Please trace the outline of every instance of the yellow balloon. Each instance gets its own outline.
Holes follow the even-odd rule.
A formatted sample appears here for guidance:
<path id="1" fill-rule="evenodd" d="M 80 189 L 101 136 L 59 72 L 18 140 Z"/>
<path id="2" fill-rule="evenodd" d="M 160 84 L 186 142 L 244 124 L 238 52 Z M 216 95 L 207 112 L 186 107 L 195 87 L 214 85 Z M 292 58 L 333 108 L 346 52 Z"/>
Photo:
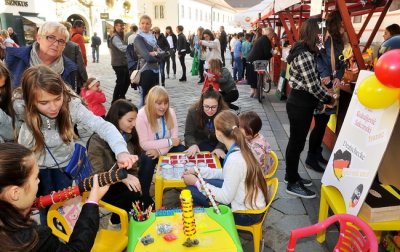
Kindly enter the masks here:
<path id="1" fill-rule="evenodd" d="M 357 91 L 357 95 L 359 100 L 361 104 L 368 108 L 375 109 L 380 109 L 385 108 L 391 105 L 399 98 L 400 92 L 400 88 L 390 88 L 384 85 L 377 79 L 375 75 L 373 75 L 366 78 L 360 85 Z"/>

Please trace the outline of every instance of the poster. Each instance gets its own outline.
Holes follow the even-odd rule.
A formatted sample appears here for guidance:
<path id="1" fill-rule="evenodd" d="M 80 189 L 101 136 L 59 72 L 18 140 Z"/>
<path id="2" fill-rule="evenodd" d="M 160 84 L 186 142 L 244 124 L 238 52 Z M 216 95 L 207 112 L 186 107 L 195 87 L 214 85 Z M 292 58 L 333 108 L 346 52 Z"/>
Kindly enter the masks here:
<path id="1" fill-rule="evenodd" d="M 325 171 L 322 180 L 322 184 L 335 186 L 342 194 L 347 211 L 350 214 L 357 215 L 367 195 L 387 147 L 399 113 L 399 101 L 384 109 L 369 109 L 365 107 L 360 103 L 356 94 L 360 83 L 367 77 L 373 74 L 373 72 L 365 71 L 361 71 L 359 75 L 355 89 L 339 135 Z"/>

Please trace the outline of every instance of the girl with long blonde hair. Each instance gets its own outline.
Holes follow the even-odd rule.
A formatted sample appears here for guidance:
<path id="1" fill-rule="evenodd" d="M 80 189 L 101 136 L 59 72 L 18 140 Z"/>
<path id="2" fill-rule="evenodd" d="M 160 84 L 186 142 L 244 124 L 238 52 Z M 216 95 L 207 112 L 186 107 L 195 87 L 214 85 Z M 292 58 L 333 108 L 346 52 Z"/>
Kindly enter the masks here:
<path id="1" fill-rule="evenodd" d="M 175 112 L 169 105 L 170 104 L 169 97 L 167 90 L 161 86 L 154 86 L 149 92 L 146 97 L 146 105 L 139 110 L 136 122 L 136 128 L 138 133 L 140 146 L 143 150 L 139 172 L 139 179 L 141 183 L 142 192 L 145 203 L 151 204 L 152 200 L 149 193 L 151 183 L 154 172 L 159 156 L 165 155 L 169 152 L 183 152 L 185 148 L 178 137 L 178 125 Z"/>
<path id="2" fill-rule="evenodd" d="M 239 128 L 239 119 L 232 111 L 222 111 L 215 117 L 214 122 L 216 135 L 218 140 L 225 145 L 228 150 L 224 160 L 222 169 L 203 168 L 199 171 L 207 183 L 215 200 L 223 204 L 230 204 L 233 212 L 238 210 L 255 209 L 260 209 L 265 207 L 269 201 L 268 196 L 268 191 L 263 174 L 256 159 L 247 144 L 245 137 Z M 188 187 L 192 192 L 194 203 L 200 205 L 205 206 L 209 205 L 207 200 L 201 191 L 201 186 L 197 177 L 193 175 L 193 171 L 189 170 L 184 174 L 183 178 Z M 239 225 L 251 225 L 261 220 L 263 214 L 234 214 L 235 223 Z"/>

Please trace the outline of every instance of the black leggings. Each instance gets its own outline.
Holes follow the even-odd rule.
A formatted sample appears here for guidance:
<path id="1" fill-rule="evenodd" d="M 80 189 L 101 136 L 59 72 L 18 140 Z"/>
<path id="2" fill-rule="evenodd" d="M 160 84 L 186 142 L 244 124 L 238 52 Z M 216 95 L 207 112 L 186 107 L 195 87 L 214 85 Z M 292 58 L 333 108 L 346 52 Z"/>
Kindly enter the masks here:
<path id="1" fill-rule="evenodd" d="M 173 75 L 174 74 L 176 74 L 176 60 L 175 51 L 174 49 L 170 49 L 170 58 L 172 62 Z M 166 67 L 167 75 L 169 75 L 170 71 L 170 61 L 169 58 L 166 62 Z"/>
<path id="2" fill-rule="evenodd" d="M 321 147 L 327 124 L 329 121 L 330 117 L 331 116 L 326 114 L 322 113 L 324 114 L 318 114 L 314 115 L 314 118 L 315 124 L 310 134 L 309 143 L 309 148 L 308 152 L 313 154 L 317 154 L 321 152 Z"/>
<path id="3" fill-rule="evenodd" d="M 179 58 L 180 63 L 182 68 L 182 76 L 181 78 L 185 79 L 186 77 L 186 71 L 185 58 L 185 54 L 182 54 L 178 56 Z"/>
<path id="4" fill-rule="evenodd" d="M 231 103 L 237 100 L 239 96 L 239 94 L 238 90 L 231 90 L 230 92 L 226 93 L 222 91 L 220 91 L 221 95 L 223 96 L 223 100 L 227 103 L 230 108 L 234 110 L 238 110 L 239 108 L 239 107 Z"/>
<path id="5" fill-rule="evenodd" d="M 107 193 L 103 196 L 103 201 L 120 208 L 125 210 L 128 214 L 132 207 L 132 203 L 138 200 L 141 200 L 140 192 L 138 192 L 130 191 L 126 185 L 121 182 L 111 185 Z M 118 215 L 113 213 L 110 220 L 112 224 L 116 224 L 120 223 L 120 219 Z"/>
<path id="6" fill-rule="evenodd" d="M 113 102 L 119 99 L 125 99 L 125 96 L 130 84 L 129 75 L 129 71 L 127 66 L 113 66 L 116 76 L 116 84 L 114 89 L 112 102 Z"/>
<path id="7" fill-rule="evenodd" d="M 298 172 L 298 168 L 300 157 L 300 155 L 303 150 L 305 145 L 306 139 L 310 126 L 313 117 L 314 107 L 304 107 L 296 105 L 296 103 L 287 102 L 286 107 L 290 125 L 290 134 L 288 144 L 286 150 L 286 173 L 288 182 L 293 183 L 297 182 L 301 178 Z"/>
<path id="8" fill-rule="evenodd" d="M 201 60 L 199 61 L 199 65 L 198 69 L 200 78 L 200 82 L 204 82 L 204 66 L 205 60 Z"/>
<path id="9" fill-rule="evenodd" d="M 146 96 L 151 88 L 159 84 L 159 73 L 156 73 L 151 70 L 146 70 L 142 72 L 140 78 L 140 85 L 142 88 L 142 93 L 143 105 L 145 104 L 145 100 Z"/>

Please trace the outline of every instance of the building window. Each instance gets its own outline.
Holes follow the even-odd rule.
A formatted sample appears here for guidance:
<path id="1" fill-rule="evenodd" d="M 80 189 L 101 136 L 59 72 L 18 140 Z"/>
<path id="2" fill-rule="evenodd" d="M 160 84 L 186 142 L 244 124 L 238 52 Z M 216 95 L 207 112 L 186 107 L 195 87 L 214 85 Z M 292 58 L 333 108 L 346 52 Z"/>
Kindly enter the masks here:
<path id="1" fill-rule="evenodd" d="M 192 8 L 188 7 L 188 16 L 190 20 L 192 18 L 191 13 L 191 9 Z"/>
<path id="2" fill-rule="evenodd" d="M 164 11 L 164 5 L 160 5 L 160 19 L 164 19 L 165 18 Z"/>
<path id="3" fill-rule="evenodd" d="M 198 9 L 196 9 L 195 12 L 195 19 L 196 21 L 199 20 L 198 17 Z"/>
<path id="4" fill-rule="evenodd" d="M 203 13 L 201 9 L 200 11 L 200 21 L 202 21 L 203 17 Z"/>
<path id="5" fill-rule="evenodd" d="M 154 8 L 155 15 L 155 19 L 159 19 L 160 18 L 160 14 L 159 16 L 160 13 L 159 12 L 160 8 L 159 10 L 159 5 L 156 5 L 154 6 L 155 10 Z"/>
<path id="6" fill-rule="evenodd" d="M 222 18 L 222 22 L 225 22 L 225 15 L 223 13 Z"/>
<path id="7" fill-rule="evenodd" d="M 212 15 L 212 20 L 215 21 L 215 12 L 213 12 Z"/>
<path id="8" fill-rule="evenodd" d="M 184 7 L 182 4 L 181 9 L 181 17 L 184 18 Z"/>
<path id="9" fill-rule="evenodd" d="M 358 16 L 354 16 L 353 21 L 353 23 L 361 23 L 362 19 L 362 16 L 360 15 Z"/>
<path id="10" fill-rule="evenodd" d="M 163 5 L 155 5 L 154 8 L 154 13 L 155 19 L 163 19 L 165 18 L 164 14 L 164 10 L 165 6 Z"/>
<path id="11" fill-rule="evenodd" d="M 217 21 L 220 22 L 220 14 L 218 13 L 217 17 Z"/>

